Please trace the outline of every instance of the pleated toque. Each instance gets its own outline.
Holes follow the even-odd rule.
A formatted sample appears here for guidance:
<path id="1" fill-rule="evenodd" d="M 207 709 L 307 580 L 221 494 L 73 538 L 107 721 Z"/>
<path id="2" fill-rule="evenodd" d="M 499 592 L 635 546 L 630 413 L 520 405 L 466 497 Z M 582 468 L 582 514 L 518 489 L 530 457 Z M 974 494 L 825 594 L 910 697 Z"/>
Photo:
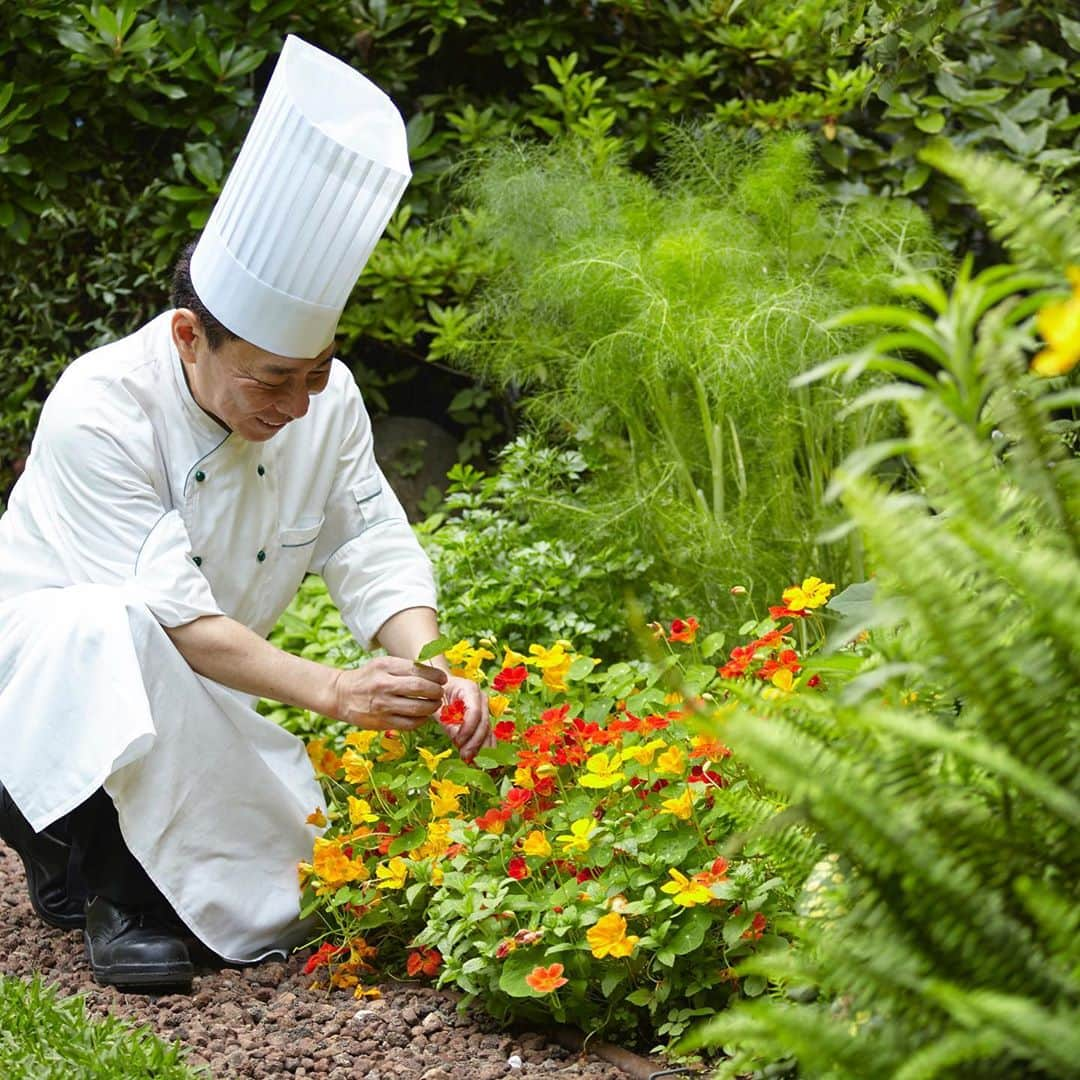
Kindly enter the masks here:
<path id="1" fill-rule="evenodd" d="M 395 105 L 377 86 L 340 60 L 290 34 L 286 41 L 249 133 L 191 258 L 192 282 L 200 299 L 221 323 L 244 340 L 281 356 L 313 358 L 329 345 L 350 292 L 411 179 L 404 123 Z"/>

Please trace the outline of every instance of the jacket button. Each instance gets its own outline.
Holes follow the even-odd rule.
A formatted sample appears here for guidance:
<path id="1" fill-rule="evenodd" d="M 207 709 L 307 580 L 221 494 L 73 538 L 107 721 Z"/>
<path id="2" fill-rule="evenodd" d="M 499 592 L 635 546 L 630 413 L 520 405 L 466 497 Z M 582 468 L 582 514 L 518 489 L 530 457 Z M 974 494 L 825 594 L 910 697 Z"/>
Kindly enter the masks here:
<path id="1" fill-rule="evenodd" d="M 195 474 L 195 480 L 198 482 L 202 482 L 206 479 L 206 475 L 202 470 L 198 470 Z"/>
<path id="2" fill-rule="evenodd" d="M 257 554 L 256 558 L 260 562 L 265 561 L 266 557 L 266 553 L 264 550 L 260 550 Z"/>
<path id="3" fill-rule="evenodd" d="M 202 557 L 195 555 L 197 556 L 193 556 L 192 560 L 196 567 L 201 566 L 202 562 Z"/>
<path id="4" fill-rule="evenodd" d="M 265 475 L 265 468 L 261 463 L 257 468 L 257 474 L 261 477 Z"/>

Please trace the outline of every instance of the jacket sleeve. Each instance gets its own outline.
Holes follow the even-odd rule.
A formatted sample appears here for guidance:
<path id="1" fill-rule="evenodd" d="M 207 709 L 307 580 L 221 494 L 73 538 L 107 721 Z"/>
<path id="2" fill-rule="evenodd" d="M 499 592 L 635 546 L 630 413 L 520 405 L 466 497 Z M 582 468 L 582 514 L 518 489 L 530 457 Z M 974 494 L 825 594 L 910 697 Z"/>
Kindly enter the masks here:
<path id="1" fill-rule="evenodd" d="M 76 401 L 59 386 L 43 411 L 34 446 L 36 481 L 32 489 L 32 514 L 65 578 L 73 584 L 92 583 L 123 586 L 131 590 L 164 626 L 178 626 L 204 615 L 222 614 L 205 577 L 192 560 L 187 531 L 177 511 L 167 510 L 150 477 L 155 457 L 151 427 L 136 409 L 103 412 L 91 402 Z"/>
<path id="2" fill-rule="evenodd" d="M 310 570 L 321 574 L 348 627 L 362 644 L 370 645 L 380 628 L 392 615 L 411 607 L 437 608 L 436 591 L 430 562 L 417 540 L 401 505 L 375 461 L 370 420 L 351 375 L 347 375 L 343 392 L 343 435 L 334 479 L 325 511 L 325 520 Z"/>

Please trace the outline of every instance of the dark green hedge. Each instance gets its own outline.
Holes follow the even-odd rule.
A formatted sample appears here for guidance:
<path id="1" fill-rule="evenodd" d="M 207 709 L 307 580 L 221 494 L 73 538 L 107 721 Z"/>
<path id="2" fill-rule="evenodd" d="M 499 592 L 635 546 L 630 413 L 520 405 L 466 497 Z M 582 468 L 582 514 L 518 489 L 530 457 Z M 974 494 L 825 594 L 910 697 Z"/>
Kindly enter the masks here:
<path id="1" fill-rule="evenodd" d="M 38 404 L 62 367 L 87 347 L 132 328 L 164 305 L 168 263 L 202 224 L 238 146 L 285 33 L 295 31 L 358 66 L 391 92 L 407 117 L 416 175 L 403 212 L 367 269 L 343 321 L 344 352 L 379 402 L 379 384 L 425 359 L 431 331 L 461 315 L 461 305 L 488 268 L 471 243 L 466 220 L 429 242 L 423 231 L 452 205 L 454 170 L 475 150 L 516 130 L 544 139 L 571 130 L 649 169 L 669 123 L 692 120 L 765 130 L 798 125 L 812 131 L 831 187 L 843 198 L 869 191 L 913 196 L 924 202 L 945 231 L 966 244 L 980 240 L 956 190 L 915 161 L 914 153 L 927 138 L 941 133 L 1003 152 L 1066 186 L 1080 176 L 1080 22 L 1067 17 L 1073 0 L 991 3 L 730 0 L 546 3 L 539 0 L 220 0 L 212 5 L 124 0 L 118 5 L 4 0 L 0 61 L 0 263 L 6 302 L 0 337 L 0 497 L 32 435 Z"/>

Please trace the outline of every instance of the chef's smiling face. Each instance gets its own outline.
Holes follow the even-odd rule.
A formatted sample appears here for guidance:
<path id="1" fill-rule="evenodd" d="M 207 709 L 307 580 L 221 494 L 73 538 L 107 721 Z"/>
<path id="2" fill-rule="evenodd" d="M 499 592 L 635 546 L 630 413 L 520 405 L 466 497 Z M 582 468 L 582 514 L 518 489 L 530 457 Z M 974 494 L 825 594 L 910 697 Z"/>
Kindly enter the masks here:
<path id="1" fill-rule="evenodd" d="M 228 340 L 211 351 L 197 319 L 187 308 L 173 313 L 172 330 L 192 396 L 200 407 L 222 425 L 242 438 L 256 442 L 266 441 L 283 429 L 286 424 L 305 415 L 308 409 L 310 396 L 325 389 L 330 375 L 333 352 L 333 344 L 315 357 L 308 359 L 281 357 L 239 339 Z"/>

